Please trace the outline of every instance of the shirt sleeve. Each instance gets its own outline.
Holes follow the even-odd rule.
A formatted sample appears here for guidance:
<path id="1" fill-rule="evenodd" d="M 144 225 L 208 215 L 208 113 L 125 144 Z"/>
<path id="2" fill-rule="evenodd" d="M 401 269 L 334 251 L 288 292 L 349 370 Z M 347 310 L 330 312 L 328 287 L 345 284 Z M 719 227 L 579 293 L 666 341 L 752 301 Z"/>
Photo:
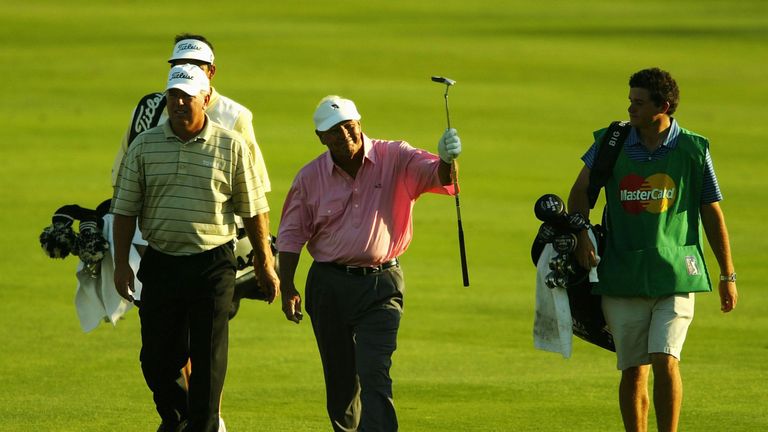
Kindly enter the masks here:
<path id="1" fill-rule="evenodd" d="M 596 158 L 598 143 L 594 142 L 581 158 L 587 168 L 592 169 Z"/>
<path id="2" fill-rule="evenodd" d="M 235 212 L 239 217 L 248 218 L 270 211 L 262 183 L 254 168 L 252 159 L 246 145 L 239 141 L 233 141 L 233 145 L 235 149 L 234 166 L 235 175 L 233 180 L 232 191 L 232 196 Z"/>
<path id="3" fill-rule="evenodd" d="M 414 148 L 405 141 L 399 143 L 398 155 L 401 163 L 404 168 L 404 175 L 403 180 L 411 198 L 415 199 L 425 192 L 429 192 L 443 194 L 450 194 L 454 193 L 453 185 L 443 186 L 440 181 L 438 173 L 438 168 L 440 161 L 439 156 L 421 149 Z"/>
<path id="4" fill-rule="evenodd" d="M 302 186 L 301 177 L 300 173 L 294 181 L 290 188 L 285 200 L 281 216 L 277 239 L 277 247 L 278 251 L 300 253 L 301 249 L 311 237 L 313 229 L 312 222 L 312 215 L 306 198 L 306 192 Z"/>
<path id="5" fill-rule="evenodd" d="M 705 157 L 705 163 L 703 175 L 701 204 L 708 204 L 721 201 L 723 197 L 720 190 L 710 153 L 707 147 Z"/>
<path id="6" fill-rule="evenodd" d="M 111 174 L 111 178 L 113 189 L 116 185 L 119 172 L 123 159 L 125 156 L 128 146 L 128 137 L 130 133 L 130 126 L 123 135 L 122 139 L 114 160 L 112 169 Z"/>
<path id="7" fill-rule="evenodd" d="M 245 110 L 240 112 L 233 126 L 233 130 L 237 132 L 243 136 L 250 152 L 255 170 L 260 179 L 265 192 L 271 192 L 271 185 L 263 155 L 256 140 L 252 122 L 252 114 Z"/>
<path id="8" fill-rule="evenodd" d="M 122 159 L 116 179 L 110 211 L 112 213 L 127 216 L 139 216 L 143 205 L 144 192 L 143 176 L 143 167 L 141 161 L 141 152 L 142 144 L 138 141 Z"/>

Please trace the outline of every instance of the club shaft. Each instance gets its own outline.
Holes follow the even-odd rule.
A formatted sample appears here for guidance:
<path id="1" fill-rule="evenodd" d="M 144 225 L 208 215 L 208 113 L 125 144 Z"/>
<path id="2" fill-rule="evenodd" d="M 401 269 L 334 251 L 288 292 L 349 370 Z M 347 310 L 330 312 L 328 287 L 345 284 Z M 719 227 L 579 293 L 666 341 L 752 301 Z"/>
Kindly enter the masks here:
<path id="1" fill-rule="evenodd" d="M 448 92 L 449 86 L 446 86 L 446 90 L 444 94 L 445 106 L 446 113 L 447 125 L 448 129 L 452 128 L 451 127 L 450 116 L 449 111 Z"/>
<path id="2" fill-rule="evenodd" d="M 468 268 L 466 254 L 464 235 L 461 215 L 458 180 L 454 160 L 451 164 L 451 177 L 455 192 L 455 199 L 457 219 L 458 231 L 459 248 L 461 264 L 463 284 L 464 287 L 468 287 L 470 283 L 469 281 Z"/>
<path id="3" fill-rule="evenodd" d="M 468 271 L 464 239 L 464 234 L 461 220 L 458 220 L 458 233 L 460 253 L 462 273 L 463 283 L 464 288 L 470 286 Z"/>
<path id="4" fill-rule="evenodd" d="M 468 287 L 470 284 L 469 279 L 464 236 L 463 227 L 461 219 L 459 214 L 457 219 L 459 247 L 461 264 L 463 284 L 464 287 Z M 456 197 L 457 213 L 461 214 L 459 210 L 460 206 L 459 199 L 457 193 Z"/>

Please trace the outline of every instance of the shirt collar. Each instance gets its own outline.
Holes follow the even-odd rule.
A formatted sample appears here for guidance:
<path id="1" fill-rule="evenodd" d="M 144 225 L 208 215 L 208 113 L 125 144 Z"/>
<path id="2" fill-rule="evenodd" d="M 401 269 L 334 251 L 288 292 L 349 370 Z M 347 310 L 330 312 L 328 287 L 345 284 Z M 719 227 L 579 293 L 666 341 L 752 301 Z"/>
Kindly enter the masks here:
<path id="1" fill-rule="evenodd" d="M 661 145 L 669 148 L 670 150 L 675 148 L 677 144 L 677 139 L 680 133 L 680 128 L 676 120 L 672 116 L 669 131 L 664 141 Z M 639 135 L 636 128 L 632 127 L 629 135 L 625 143 L 626 146 L 635 146 L 642 145 Z"/>
<path id="2" fill-rule="evenodd" d="M 372 141 L 365 134 L 361 132 L 363 138 L 364 164 L 366 159 L 375 164 L 377 160 L 376 153 L 372 151 Z M 328 149 L 324 155 L 325 159 L 324 163 L 327 174 L 330 175 L 333 173 L 333 169 L 335 165 L 332 158 L 331 154 Z"/>
<path id="3" fill-rule="evenodd" d="M 206 112 L 205 117 L 205 123 L 204 127 L 199 134 L 192 138 L 187 142 L 202 141 L 208 141 L 210 138 L 212 132 L 210 127 L 211 121 Z M 181 139 L 175 135 L 170 125 L 170 121 L 168 118 L 163 125 L 163 130 L 166 140 L 175 140 L 181 143 Z"/>
<path id="4" fill-rule="evenodd" d="M 209 107 L 215 104 L 218 100 L 220 96 L 220 95 L 212 85 L 210 88 L 211 89 L 209 102 L 208 103 L 208 107 Z"/>

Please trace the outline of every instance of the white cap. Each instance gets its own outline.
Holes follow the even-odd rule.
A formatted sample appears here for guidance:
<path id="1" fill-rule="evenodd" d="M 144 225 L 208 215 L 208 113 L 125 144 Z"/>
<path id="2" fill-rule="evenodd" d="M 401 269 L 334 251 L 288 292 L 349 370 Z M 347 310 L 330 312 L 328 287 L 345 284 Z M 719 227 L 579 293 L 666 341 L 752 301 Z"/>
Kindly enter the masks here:
<path id="1" fill-rule="evenodd" d="M 329 129 L 333 126 L 341 122 L 349 120 L 360 120 L 361 117 L 357 110 L 355 104 L 350 100 L 334 95 L 323 97 L 315 111 L 313 118 L 315 124 L 316 130 L 321 132 Z"/>
<path id="2" fill-rule="evenodd" d="M 172 62 L 176 60 L 186 59 L 203 61 L 210 64 L 214 64 L 214 55 L 210 46 L 203 42 L 195 39 L 185 39 L 176 43 L 173 49 L 172 54 L 168 61 Z"/>
<path id="3" fill-rule="evenodd" d="M 175 65 L 170 69 L 166 89 L 167 90 L 174 88 L 179 89 L 191 96 L 197 96 L 204 92 L 208 93 L 210 89 L 210 82 L 206 74 L 200 67 L 190 64 Z"/>

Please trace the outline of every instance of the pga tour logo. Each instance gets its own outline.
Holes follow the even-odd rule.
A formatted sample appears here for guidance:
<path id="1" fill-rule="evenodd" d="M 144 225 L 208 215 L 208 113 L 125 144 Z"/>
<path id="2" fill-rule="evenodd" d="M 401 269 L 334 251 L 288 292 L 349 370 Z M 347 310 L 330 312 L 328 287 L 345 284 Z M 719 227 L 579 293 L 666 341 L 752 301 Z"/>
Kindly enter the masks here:
<path id="1" fill-rule="evenodd" d="M 666 174 L 660 173 L 644 178 L 636 174 L 630 174 L 621 179 L 619 183 L 619 192 L 621 205 L 627 213 L 634 214 L 638 214 L 644 211 L 657 214 L 667 211 L 672 206 L 676 199 L 677 193 L 677 188 L 673 179 Z"/>

